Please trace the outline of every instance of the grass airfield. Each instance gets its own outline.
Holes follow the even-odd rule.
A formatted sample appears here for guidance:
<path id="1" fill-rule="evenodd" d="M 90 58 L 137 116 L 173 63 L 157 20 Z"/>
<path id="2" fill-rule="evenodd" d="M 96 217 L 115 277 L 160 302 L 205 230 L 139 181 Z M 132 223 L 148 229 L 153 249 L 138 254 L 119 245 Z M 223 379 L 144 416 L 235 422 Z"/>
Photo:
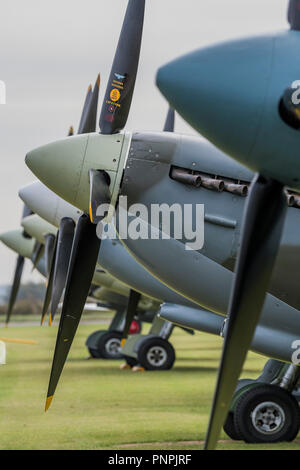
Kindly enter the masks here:
<path id="1" fill-rule="evenodd" d="M 193 337 L 176 328 L 171 340 L 176 350 L 177 358 L 174 369 L 167 372 L 150 372 L 134 373 L 129 370 L 121 371 L 119 367 L 122 361 L 86 360 L 88 354 L 84 344 L 88 335 L 97 329 L 104 329 L 105 325 L 84 324 L 80 325 L 49 412 L 43 412 L 57 327 L 19 326 L 0 328 L 0 337 L 37 341 L 38 344 L 7 343 L 7 364 L 0 367 L 0 450 L 90 449 L 135 450 L 149 449 L 184 450 L 201 449 L 206 431 L 222 344 L 222 339 L 210 335 L 197 333 Z M 231 441 L 223 432 L 217 449 L 240 450 L 245 449 L 300 450 L 300 438 L 293 442 L 271 445 L 250 445 Z M 263 357 L 250 353 L 244 368 L 243 377 L 257 378 L 265 362 Z"/>

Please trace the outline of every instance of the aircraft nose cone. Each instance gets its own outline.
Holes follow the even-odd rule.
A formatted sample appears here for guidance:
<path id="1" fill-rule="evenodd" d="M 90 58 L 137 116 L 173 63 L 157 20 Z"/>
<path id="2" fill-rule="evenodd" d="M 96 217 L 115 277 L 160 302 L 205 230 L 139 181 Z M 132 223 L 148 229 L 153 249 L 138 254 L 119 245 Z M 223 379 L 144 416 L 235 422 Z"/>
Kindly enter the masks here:
<path id="1" fill-rule="evenodd" d="M 40 217 L 38 215 L 34 214 L 23 219 L 21 225 L 30 236 L 36 239 L 41 243 L 45 243 L 45 235 L 50 234 L 56 235 L 58 229 Z"/>
<path id="2" fill-rule="evenodd" d="M 10 231 L 0 234 L 0 240 L 9 248 L 22 256 L 29 258 L 31 256 L 34 246 L 35 241 L 33 239 L 27 238 L 23 236 L 23 229 L 19 229 Z"/>
<path id="3" fill-rule="evenodd" d="M 83 163 L 89 136 L 90 135 L 86 134 L 64 139 L 40 147 L 28 153 L 25 159 L 26 164 L 35 175 L 49 188 L 61 197 L 72 204 L 75 203 L 81 176 Z"/>
<path id="4" fill-rule="evenodd" d="M 108 173 L 110 180 L 110 186 L 113 202 L 116 200 L 122 175 L 123 167 L 129 147 L 131 139 L 131 134 L 122 134 L 104 135 L 96 133 L 78 135 L 54 142 L 36 149 L 28 153 L 25 160 L 27 165 L 36 176 L 51 190 L 63 199 L 73 206 L 88 213 L 89 209 L 89 197 L 90 193 L 89 170 L 92 169 L 102 170 Z"/>
<path id="5" fill-rule="evenodd" d="M 28 207 L 36 214 L 37 214 L 51 224 L 58 227 L 62 218 L 65 217 L 70 217 L 77 220 L 81 213 L 78 209 L 71 205 L 61 198 L 42 183 L 39 180 L 20 189 L 19 196 L 26 205 Z"/>
<path id="6" fill-rule="evenodd" d="M 56 195 L 44 185 L 38 181 L 24 187 L 19 190 L 19 196 L 25 204 L 28 207 L 35 213 L 49 221 L 52 224 L 57 210 L 58 200 L 58 196 Z"/>
<path id="7" fill-rule="evenodd" d="M 272 50 L 273 40 L 270 36 L 239 41 L 233 41 L 202 49 L 175 60 L 159 69 L 157 76 L 157 85 L 172 107 L 193 127 L 225 152 L 233 155 L 250 152 L 255 139 L 269 83 L 270 72 L 272 65 Z"/>

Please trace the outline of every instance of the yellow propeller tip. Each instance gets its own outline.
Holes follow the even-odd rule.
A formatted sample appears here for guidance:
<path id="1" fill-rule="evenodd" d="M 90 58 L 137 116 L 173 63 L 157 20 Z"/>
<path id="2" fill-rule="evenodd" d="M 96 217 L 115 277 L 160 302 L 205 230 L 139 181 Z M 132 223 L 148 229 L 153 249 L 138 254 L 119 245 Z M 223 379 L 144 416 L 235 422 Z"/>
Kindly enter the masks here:
<path id="1" fill-rule="evenodd" d="M 53 394 L 52 396 L 48 396 L 46 400 L 45 407 L 45 412 L 47 412 L 47 411 L 51 405 L 53 397 Z"/>
<path id="2" fill-rule="evenodd" d="M 100 72 L 97 77 L 97 79 L 96 83 L 99 89 L 100 85 Z"/>
<path id="3" fill-rule="evenodd" d="M 25 340 L 13 338 L 0 337 L 0 341 L 2 341 L 10 343 L 30 344 L 31 345 L 38 344 L 38 342 L 31 340 Z"/>
<path id="4" fill-rule="evenodd" d="M 93 224 L 92 208 L 91 204 L 89 207 L 89 212 L 90 220 Z"/>
<path id="5" fill-rule="evenodd" d="M 126 338 L 123 338 L 121 341 L 121 347 L 125 347 L 124 346 L 126 342 Z"/>
<path id="6" fill-rule="evenodd" d="M 92 85 L 90 84 L 88 88 L 88 91 L 91 91 L 92 89 Z"/>
<path id="7" fill-rule="evenodd" d="M 8 323 L 5 323 L 5 328 L 8 328 Z"/>
<path id="8" fill-rule="evenodd" d="M 49 322 L 48 324 L 51 328 L 52 324 L 52 316 L 50 312 L 49 317 Z"/>
<path id="9" fill-rule="evenodd" d="M 41 318 L 41 327 L 43 325 L 46 315 L 42 315 L 44 316 Z"/>

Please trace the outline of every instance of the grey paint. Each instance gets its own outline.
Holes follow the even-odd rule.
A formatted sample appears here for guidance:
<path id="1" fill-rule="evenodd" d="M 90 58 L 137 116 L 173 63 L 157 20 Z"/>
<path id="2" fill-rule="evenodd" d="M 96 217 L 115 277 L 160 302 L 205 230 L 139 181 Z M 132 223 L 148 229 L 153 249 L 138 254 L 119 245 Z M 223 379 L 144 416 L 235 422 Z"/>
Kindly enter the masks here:
<path id="1" fill-rule="evenodd" d="M 169 303 L 165 303 L 161 306 L 159 314 L 162 318 L 178 325 L 198 330 L 217 335 L 219 335 L 221 331 L 224 321 L 224 317 L 198 308 L 183 307 L 175 304 Z"/>
<path id="2" fill-rule="evenodd" d="M 155 276 L 171 288 L 185 296 L 203 308 L 225 316 L 227 309 L 233 276 L 232 272 L 209 258 L 195 251 L 186 251 L 182 243 L 174 239 L 166 240 L 131 240 L 122 241 L 139 262 Z M 268 293 L 259 323 L 259 337 L 255 346 L 257 352 L 282 360 L 289 361 L 293 352 L 292 342 L 300 338 L 300 312 Z M 180 259 L 180 270 L 173 269 Z"/>
<path id="3" fill-rule="evenodd" d="M 198 171 L 241 180 L 251 182 L 253 174 L 207 142 L 203 139 L 179 137 L 174 135 L 170 145 L 170 137 L 157 133 L 146 133 L 144 134 L 134 134 L 127 164 L 125 170 L 121 194 L 128 196 L 128 206 L 137 202 L 145 204 L 150 210 L 151 204 L 204 204 L 206 217 L 205 230 L 205 243 L 201 253 L 220 264 L 233 270 L 240 236 L 240 231 L 246 198 L 226 192 L 219 193 L 202 187 L 197 188 L 176 182 L 169 177 L 171 164 Z M 298 288 L 297 267 L 300 263 L 300 247 L 298 234 L 300 227 L 300 210 L 289 206 L 287 213 L 281 244 L 269 291 L 274 295 L 300 310 L 300 292 Z M 225 219 L 232 222 L 232 226 L 216 225 L 215 221 L 219 218 Z M 148 245 L 145 255 L 149 257 L 149 264 L 153 263 L 152 259 L 152 249 Z M 183 237 L 182 242 L 188 241 Z"/>
<path id="4" fill-rule="evenodd" d="M 170 302 L 182 305 L 193 306 L 195 307 L 195 304 L 167 287 L 154 277 L 139 264 L 135 260 L 122 245 L 118 240 L 106 239 L 102 241 L 98 260 L 99 264 L 111 275 L 131 288 L 144 294 L 161 302 L 163 301 Z"/>

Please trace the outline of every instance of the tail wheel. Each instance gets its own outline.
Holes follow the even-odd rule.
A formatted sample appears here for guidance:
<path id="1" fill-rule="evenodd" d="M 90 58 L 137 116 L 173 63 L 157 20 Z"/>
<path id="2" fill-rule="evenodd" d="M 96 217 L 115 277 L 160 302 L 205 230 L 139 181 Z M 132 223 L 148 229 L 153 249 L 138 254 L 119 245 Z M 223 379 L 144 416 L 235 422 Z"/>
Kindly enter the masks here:
<path id="1" fill-rule="evenodd" d="M 299 406 L 295 398 L 287 391 L 277 386 L 266 384 L 251 389 L 241 396 L 236 405 L 234 415 L 234 425 L 238 433 L 245 442 L 252 443 L 271 443 L 294 440 L 299 432 L 300 424 L 300 415 Z"/>

